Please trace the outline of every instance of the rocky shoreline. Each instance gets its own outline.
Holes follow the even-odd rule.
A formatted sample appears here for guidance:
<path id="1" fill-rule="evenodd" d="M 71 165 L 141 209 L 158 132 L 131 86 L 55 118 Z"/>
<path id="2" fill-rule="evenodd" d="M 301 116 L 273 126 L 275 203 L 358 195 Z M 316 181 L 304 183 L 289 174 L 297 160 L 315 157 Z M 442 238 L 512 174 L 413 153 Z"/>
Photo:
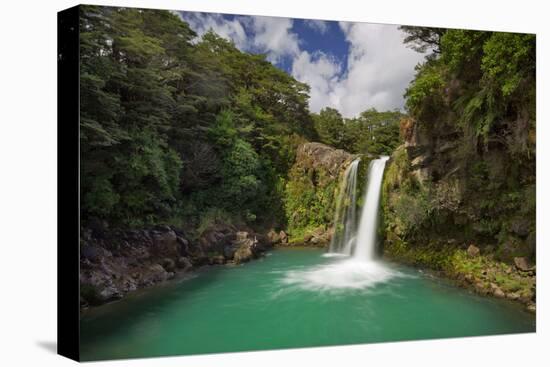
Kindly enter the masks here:
<path id="1" fill-rule="evenodd" d="M 284 231 L 269 230 L 266 234 L 257 233 L 249 228 L 240 228 L 225 224 L 215 224 L 206 229 L 198 238 L 193 240 L 180 229 L 169 226 L 157 226 L 149 229 L 133 230 L 111 230 L 101 227 L 83 229 L 81 238 L 80 267 L 81 309 L 97 306 L 123 298 L 127 293 L 161 283 L 204 266 L 231 264 L 241 264 L 260 257 L 269 249 L 281 247 L 305 247 L 328 248 L 332 234 L 331 230 L 321 227 L 308 231 L 297 238 L 292 238 Z M 385 242 L 383 257 L 390 261 L 398 262 L 432 271 L 438 276 L 452 280 L 456 285 L 469 289 L 481 295 L 505 299 L 522 304 L 528 312 L 536 313 L 536 267 L 523 257 L 515 257 L 513 265 L 496 260 L 491 253 L 472 244 L 468 246 L 407 246 L 394 239 Z"/>
<path id="2" fill-rule="evenodd" d="M 151 229 L 133 230 L 110 230 L 103 226 L 81 229 L 80 266 L 80 308 L 96 306 L 120 299 L 130 292 L 152 286 L 174 278 L 178 274 L 190 272 L 199 267 L 210 265 L 240 264 L 262 256 L 272 246 L 287 240 L 286 233 L 270 231 L 267 235 L 256 233 L 249 228 L 238 228 L 232 225 L 216 224 L 206 229 L 197 239 L 193 240 L 182 231 L 177 228 L 169 226 L 157 226 Z"/>
<path id="3" fill-rule="evenodd" d="M 398 243 L 386 242 L 384 249 L 384 258 L 390 261 L 405 264 L 434 272 L 437 276 L 447 278 L 458 286 L 471 290 L 480 295 L 504 299 L 521 304 L 527 312 L 536 313 L 536 267 L 523 257 L 515 257 L 513 265 L 496 260 L 490 252 L 484 253 L 476 246 L 472 244 L 464 248 L 457 248 L 453 246 L 440 246 L 436 248 L 429 246 L 421 246 L 415 247 L 399 245 Z"/>

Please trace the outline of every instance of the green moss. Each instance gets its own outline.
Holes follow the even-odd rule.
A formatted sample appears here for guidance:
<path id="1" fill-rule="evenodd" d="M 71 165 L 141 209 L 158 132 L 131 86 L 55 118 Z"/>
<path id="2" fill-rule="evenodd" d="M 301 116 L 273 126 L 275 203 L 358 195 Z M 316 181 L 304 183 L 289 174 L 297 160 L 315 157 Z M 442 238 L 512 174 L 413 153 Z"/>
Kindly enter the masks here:
<path id="1" fill-rule="evenodd" d="M 301 228 L 295 228 L 289 233 L 290 237 L 289 235 L 288 245 L 303 245 L 306 241 L 306 237 L 311 237 L 313 233 L 319 232 L 319 230 L 325 231 L 329 227 L 325 225 L 319 226 L 309 226 Z"/>
<path id="2" fill-rule="evenodd" d="M 327 180 L 323 171 L 317 173 L 316 179 L 318 182 L 316 186 L 310 176 L 301 174 L 297 172 L 293 172 L 286 186 L 285 209 L 288 220 L 288 229 L 291 233 L 295 231 L 309 227 L 313 227 L 330 223 L 334 210 L 334 199 L 337 188 L 337 184 L 336 180 L 333 181 Z"/>
<path id="3" fill-rule="evenodd" d="M 430 244 L 421 246 L 413 246 L 393 236 L 385 246 L 385 256 L 395 260 L 417 266 L 426 267 L 435 270 L 441 271 L 449 277 L 457 280 L 469 279 L 467 283 L 473 284 L 478 283 L 482 285 L 481 289 L 485 289 L 488 294 L 491 289 L 491 284 L 498 286 L 504 293 L 515 293 L 521 298 L 530 300 L 533 294 L 533 289 L 535 285 L 535 278 L 516 271 L 509 265 L 494 259 L 490 256 L 469 256 L 466 251 L 449 245 Z"/>

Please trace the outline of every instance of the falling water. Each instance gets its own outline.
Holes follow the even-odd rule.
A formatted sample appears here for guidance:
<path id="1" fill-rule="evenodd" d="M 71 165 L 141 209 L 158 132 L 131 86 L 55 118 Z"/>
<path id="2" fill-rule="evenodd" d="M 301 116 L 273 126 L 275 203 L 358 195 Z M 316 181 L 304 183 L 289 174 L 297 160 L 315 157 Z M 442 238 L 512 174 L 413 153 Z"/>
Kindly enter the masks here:
<path id="1" fill-rule="evenodd" d="M 356 246 L 354 254 L 354 259 L 364 261 L 373 260 L 375 255 L 376 241 L 378 226 L 379 208 L 380 194 L 383 175 L 386 162 L 389 158 L 385 156 L 378 159 L 372 160 L 370 164 L 369 169 L 367 185 L 367 189 L 365 195 L 365 202 L 362 210 L 360 222 L 358 229 Z"/>
<path id="2" fill-rule="evenodd" d="M 356 159 L 348 166 L 344 174 L 344 178 L 337 200 L 334 222 L 334 234 L 331 241 L 329 254 L 336 254 L 351 255 L 355 239 L 357 222 L 356 216 L 357 196 L 357 172 L 360 159 Z"/>
<path id="3" fill-rule="evenodd" d="M 311 268 L 288 271 L 282 282 L 286 284 L 308 290 L 327 291 L 364 290 L 402 275 L 379 261 L 375 261 L 375 254 L 378 224 L 381 185 L 385 166 L 388 157 L 381 157 L 370 162 L 365 195 L 359 225 L 357 225 L 356 214 L 357 168 L 359 160 L 353 161 L 345 172 L 341 191 L 338 197 L 335 219 L 335 231 L 329 252 L 325 257 L 350 257 L 343 259 L 336 259 L 322 265 Z"/>

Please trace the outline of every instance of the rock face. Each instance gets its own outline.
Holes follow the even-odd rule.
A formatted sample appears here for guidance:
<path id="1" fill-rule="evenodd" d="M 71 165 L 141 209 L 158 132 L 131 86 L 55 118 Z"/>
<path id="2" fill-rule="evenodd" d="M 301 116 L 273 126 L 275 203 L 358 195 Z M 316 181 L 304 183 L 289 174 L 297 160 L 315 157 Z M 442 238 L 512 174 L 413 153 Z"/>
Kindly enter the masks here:
<path id="1" fill-rule="evenodd" d="M 427 244 L 436 241 L 447 241 L 441 235 L 448 236 L 460 245 L 473 242 L 487 244 L 483 247 L 484 253 L 491 253 L 500 261 L 512 264 L 515 257 L 525 257 L 532 263 L 536 262 L 535 246 L 535 178 L 534 159 L 515 163 L 507 145 L 496 141 L 487 142 L 485 146 L 474 145 L 457 122 L 458 117 L 450 112 L 452 108 L 442 105 L 440 110 L 422 117 L 422 121 L 412 118 L 401 120 L 401 134 L 404 138 L 404 144 L 395 151 L 387 165 L 383 188 L 382 200 L 386 229 L 414 244 Z"/>
<path id="2" fill-rule="evenodd" d="M 224 264 L 230 262 L 241 263 L 258 257 L 272 245 L 262 236 L 246 231 L 240 231 L 233 226 L 217 224 L 206 229 L 196 241 L 192 241 L 177 229 L 166 226 L 161 226 L 146 230 L 112 231 L 103 228 L 100 232 L 87 229 L 82 230 L 80 260 L 81 306 L 96 305 L 122 298 L 126 293 L 171 279 L 178 273 L 189 271 L 197 266 Z"/>
<path id="3" fill-rule="evenodd" d="M 320 143 L 306 143 L 298 146 L 296 160 L 289 173 L 289 178 L 285 190 L 285 209 L 288 220 L 289 239 L 287 241 L 281 232 L 281 244 L 297 245 L 326 246 L 330 241 L 330 230 L 333 219 L 335 207 L 335 199 L 342 174 L 350 163 L 359 156 L 350 154 L 342 150 L 333 148 Z"/>
<path id="4" fill-rule="evenodd" d="M 480 252 L 479 248 L 474 245 L 470 245 L 467 250 L 468 255 L 471 257 L 475 257 L 479 256 Z"/>
<path id="5" fill-rule="evenodd" d="M 313 142 L 311 143 L 306 143 L 299 146 L 297 152 L 296 163 L 305 173 L 312 170 L 325 172 L 331 179 L 337 179 L 341 172 L 342 165 L 348 161 L 352 160 L 355 156 L 343 150 L 334 148 L 320 143 Z"/>
<path id="6" fill-rule="evenodd" d="M 514 260 L 515 265 L 517 269 L 521 271 L 528 272 L 534 270 L 533 266 L 530 265 L 528 261 L 525 257 L 515 257 Z"/>

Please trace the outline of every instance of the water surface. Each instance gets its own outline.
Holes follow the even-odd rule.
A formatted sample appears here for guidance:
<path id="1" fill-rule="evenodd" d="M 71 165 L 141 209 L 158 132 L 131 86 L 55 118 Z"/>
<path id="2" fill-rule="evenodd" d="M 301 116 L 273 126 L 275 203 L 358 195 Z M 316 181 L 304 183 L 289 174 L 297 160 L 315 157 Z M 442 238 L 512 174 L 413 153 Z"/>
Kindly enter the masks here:
<path id="1" fill-rule="evenodd" d="M 450 337 L 457 337 L 530 332 L 535 331 L 535 317 L 523 311 L 521 307 L 504 300 L 483 298 L 411 268 L 388 265 L 373 268 L 336 257 L 323 257 L 321 250 L 303 249 L 282 249 L 274 251 L 263 259 L 235 267 L 221 266 L 199 271 L 189 279 L 174 280 L 165 285 L 134 293 L 117 302 L 86 311 L 81 320 L 81 356 L 83 360 L 92 360 L 288 348 Z"/>

